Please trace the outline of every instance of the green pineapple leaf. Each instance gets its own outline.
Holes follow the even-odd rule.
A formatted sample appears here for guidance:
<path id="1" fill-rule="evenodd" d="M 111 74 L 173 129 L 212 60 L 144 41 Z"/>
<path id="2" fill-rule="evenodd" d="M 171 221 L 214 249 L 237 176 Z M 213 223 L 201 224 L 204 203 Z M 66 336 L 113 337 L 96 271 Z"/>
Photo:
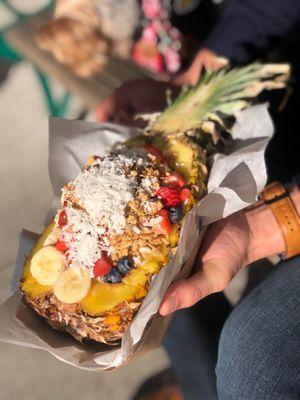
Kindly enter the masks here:
<path id="1" fill-rule="evenodd" d="M 249 106 L 253 100 L 264 90 L 276 89 L 285 87 L 290 75 L 290 67 L 286 64 L 266 64 L 254 63 L 245 67 L 230 69 L 224 69 L 217 71 L 206 71 L 200 78 L 198 84 L 194 87 L 188 89 L 184 88 L 177 98 L 155 121 L 150 127 L 152 131 L 165 133 L 186 132 L 200 127 L 205 121 L 231 116 L 235 116 L 237 112 Z"/>

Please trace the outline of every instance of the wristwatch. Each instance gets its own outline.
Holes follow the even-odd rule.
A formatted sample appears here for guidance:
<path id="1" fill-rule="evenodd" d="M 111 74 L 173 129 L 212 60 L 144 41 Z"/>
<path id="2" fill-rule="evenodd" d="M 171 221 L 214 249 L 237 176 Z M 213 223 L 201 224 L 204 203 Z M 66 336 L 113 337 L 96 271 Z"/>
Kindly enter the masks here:
<path id="1" fill-rule="evenodd" d="M 296 210 L 287 190 L 284 185 L 278 182 L 273 182 L 265 187 L 260 196 L 264 203 L 269 206 L 281 230 L 286 246 L 286 251 L 283 258 L 290 258 L 300 254 L 300 218 Z"/>

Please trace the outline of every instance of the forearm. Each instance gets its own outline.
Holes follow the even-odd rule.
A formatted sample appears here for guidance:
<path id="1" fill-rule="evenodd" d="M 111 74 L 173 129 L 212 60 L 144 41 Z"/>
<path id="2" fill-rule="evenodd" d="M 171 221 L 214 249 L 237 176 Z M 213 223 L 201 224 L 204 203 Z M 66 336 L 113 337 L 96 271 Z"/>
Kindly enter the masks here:
<path id="1" fill-rule="evenodd" d="M 250 228 L 251 234 L 250 245 L 248 251 L 247 264 L 255 261 L 264 258 L 277 254 L 285 253 L 286 248 L 283 236 L 280 228 L 270 208 L 263 203 L 262 203 L 257 206 L 246 210 L 244 212 Z M 294 184 L 290 188 L 290 198 L 299 216 L 300 214 L 300 191 Z"/>

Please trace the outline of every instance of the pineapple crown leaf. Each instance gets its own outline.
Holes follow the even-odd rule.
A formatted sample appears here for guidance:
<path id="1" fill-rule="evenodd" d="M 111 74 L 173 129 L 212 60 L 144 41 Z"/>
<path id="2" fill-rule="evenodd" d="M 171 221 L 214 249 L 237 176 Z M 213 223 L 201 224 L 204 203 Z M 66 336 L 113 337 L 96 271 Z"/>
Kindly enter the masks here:
<path id="1" fill-rule="evenodd" d="M 154 131 L 158 131 L 169 133 L 178 131 L 185 132 L 196 128 L 209 119 L 215 114 L 222 118 L 224 116 L 235 116 L 237 112 L 247 107 L 252 103 L 254 98 L 265 89 L 270 90 L 285 87 L 289 77 L 290 71 L 289 65 L 285 64 L 266 64 L 254 63 L 243 67 L 230 69 L 226 68 L 216 71 L 205 71 L 201 76 L 197 85 L 190 88 L 184 88 L 179 95 L 173 102 L 156 120 L 150 128 Z"/>

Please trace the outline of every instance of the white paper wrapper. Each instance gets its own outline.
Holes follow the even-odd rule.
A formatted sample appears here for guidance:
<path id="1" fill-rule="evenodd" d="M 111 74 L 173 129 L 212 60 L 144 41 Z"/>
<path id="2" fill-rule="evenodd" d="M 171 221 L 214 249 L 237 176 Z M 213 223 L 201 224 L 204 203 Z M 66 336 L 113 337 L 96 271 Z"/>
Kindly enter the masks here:
<path id="1" fill-rule="evenodd" d="M 68 335 L 62 334 L 54 330 L 21 301 L 21 295 L 16 289 L 25 256 L 36 240 L 36 235 L 28 232 L 22 232 L 13 288 L 14 294 L 0 306 L 0 340 L 28 347 L 44 349 L 59 359 L 80 368 L 91 370 L 110 370 L 121 366 L 138 353 L 159 346 L 166 330 L 169 319 L 156 316 L 157 311 L 164 294 L 172 281 L 187 276 L 190 272 L 200 243 L 204 234 L 206 225 L 250 205 L 256 201 L 257 196 L 266 183 L 266 170 L 264 160 L 265 147 L 273 133 L 273 126 L 267 111 L 266 105 L 260 105 L 241 112 L 233 131 L 234 146 L 228 155 L 217 154 L 214 160 L 208 183 L 209 194 L 201 200 L 185 218 L 177 251 L 172 260 L 153 280 L 151 287 L 138 313 L 123 338 L 121 346 L 113 347 L 97 344 L 88 346 L 80 343 Z M 88 157 L 95 154 L 102 155 L 117 141 L 125 140 L 134 133 L 127 128 L 110 124 L 99 125 L 95 123 L 57 119 L 50 119 L 49 173 L 56 197 L 47 219 L 50 219 L 58 205 L 62 186 L 79 174 Z"/>

